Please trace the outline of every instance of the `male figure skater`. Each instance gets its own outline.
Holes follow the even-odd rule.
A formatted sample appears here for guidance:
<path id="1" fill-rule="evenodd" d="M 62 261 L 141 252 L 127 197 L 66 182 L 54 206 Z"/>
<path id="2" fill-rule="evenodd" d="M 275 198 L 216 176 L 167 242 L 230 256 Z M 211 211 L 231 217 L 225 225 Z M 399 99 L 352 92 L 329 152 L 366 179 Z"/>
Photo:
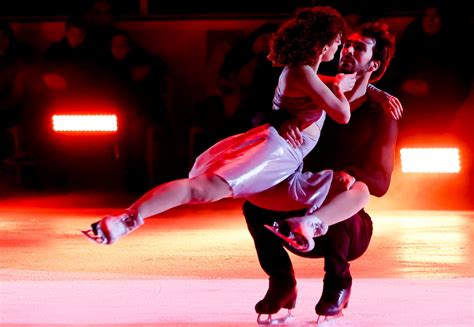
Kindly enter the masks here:
<path id="1" fill-rule="evenodd" d="M 395 46 L 393 36 L 389 33 L 386 25 L 378 23 L 369 23 L 362 26 L 349 36 L 342 49 L 338 68 L 341 73 L 357 73 L 356 86 L 345 95 L 351 103 L 351 119 L 347 125 L 338 124 L 328 118 L 324 127 L 318 144 L 305 163 L 307 169 L 314 172 L 333 168 L 334 174 L 331 190 L 326 202 L 331 201 L 331 195 L 349 188 L 354 179 L 365 183 L 372 195 L 379 197 L 387 193 L 393 168 L 395 147 L 398 130 L 397 123 L 390 115 L 379 108 L 377 104 L 366 96 L 367 84 L 378 80 L 383 76 L 392 58 Z M 290 258 L 284 247 L 284 243 L 264 226 L 290 217 L 301 216 L 306 209 L 295 211 L 282 211 L 282 201 L 274 201 L 281 196 L 275 196 L 279 188 L 275 188 L 247 199 L 243 206 L 243 210 L 249 230 L 253 238 L 261 267 L 269 276 L 269 288 L 264 298 L 256 304 L 255 309 L 259 315 L 276 313 L 282 308 L 292 309 L 295 305 L 296 297 L 296 280 Z M 370 216 L 362 209 L 356 214 L 341 222 L 331 225 L 331 212 L 318 216 L 320 220 L 330 225 L 326 234 L 314 239 L 316 246 L 312 251 L 304 253 L 293 252 L 304 257 L 323 258 L 325 274 L 323 291 L 315 309 L 319 316 L 339 316 L 348 303 L 352 284 L 349 261 L 356 259 L 366 251 L 372 235 L 372 222 Z M 300 145 L 299 129 L 293 126 L 282 133 L 296 146 Z M 288 205 L 287 210 L 294 210 L 293 205 Z"/>

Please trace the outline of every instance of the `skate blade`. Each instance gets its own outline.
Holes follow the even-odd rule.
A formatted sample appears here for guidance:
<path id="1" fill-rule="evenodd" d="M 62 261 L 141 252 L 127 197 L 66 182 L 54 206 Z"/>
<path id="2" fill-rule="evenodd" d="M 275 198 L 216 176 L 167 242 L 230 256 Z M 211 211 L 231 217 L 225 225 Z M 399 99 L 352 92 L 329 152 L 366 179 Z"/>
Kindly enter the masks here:
<path id="1" fill-rule="evenodd" d="M 319 315 L 317 319 L 314 321 L 307 322 L 306 326 L 321 326 L 332 325 L 332 321 L 335 320 L 339 319 L 343 317 L 343 313 L 342 312 L 338 314 L 333 316 L 323 316 Z M 320 318 L 325 317 L 322 319 Z"/>
<path id="2" fill-rule="evenodd" d="M 290 233 L 290 236 L 285 235 L 280 232 L 278 227 L 274 226 L 270 226 L 265 224 L 264 226 L 278 237 L 287 243 L 287 245 L 296 251 L 301 252 L 307 252 L 309 245 L 306 241 L 304 244 L 299 243 L 296 236 L 292 233 Z M 298 239 L 304 240 L 304 237 L 298 237 Z"/>
<path id="3" fill-rule="evenodd" d="M 106 244 L 106 240 L 103 237 L 95 235 L 92 229 L 88 229 L 90 230 L 82 231 L 81 231 L 86 238 L 96 244 Z"/>
<path id="4" fill-rule="evenodd" d="M 293 320 L 294 316 L 292 314 L 290 309 L 287 314 L 285 316 L 277 318 L 272 318 L 272 314 L 258 314 L 257 320 L 257 324 L 262 325 L 281 326 L 286 325 Z M 265 319 L 261 319 L 262 315 L 266 315 L 269 316 Z"/>

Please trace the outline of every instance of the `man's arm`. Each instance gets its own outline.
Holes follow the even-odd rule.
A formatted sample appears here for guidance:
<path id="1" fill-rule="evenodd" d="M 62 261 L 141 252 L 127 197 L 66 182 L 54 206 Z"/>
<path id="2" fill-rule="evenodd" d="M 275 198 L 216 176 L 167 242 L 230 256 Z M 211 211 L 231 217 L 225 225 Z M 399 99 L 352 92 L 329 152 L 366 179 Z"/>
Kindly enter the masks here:
<path id="1" fill-rule="evenodd" d="M 369 97 L 380 104 L 385 111 L 391 114 L 394 119 L 398 120 L 402 117 L 403 109 L 402 105 L 398 98 L 380 89 L 369 83 L 367 86 L 367 93 Z M 334 81 L 336 77 L 317 74 L 321 81 L 329 87 Z"/>
<path id="2" fill-rule="evenodd" d="M 388 190 L 394 165 L 394 160 L 396 143 L 398 132 L 398 126 L 396 121 L 386 113 L 381 113 L 377 126 L 377 134 L 373 136 L 373 141 L 368 155 L 363 164 L 355 166 L 347 167 L 345 171 L 356 178 L 356 180 L 364 182 L 368 187 L 371 195 L 379 197 L 383 196 Z"/>
<path id="3" fill-rule="evenodd" d="M 368 96 L 376 102 L 380 104 L 385 111 L 391 114 L 394 119 L 399 120 L 402 116 L 403 108 L 398 98 L 386 92 L 379 89 L 373 85 L 369 83 L 367 86 L 367 92 Z"/>

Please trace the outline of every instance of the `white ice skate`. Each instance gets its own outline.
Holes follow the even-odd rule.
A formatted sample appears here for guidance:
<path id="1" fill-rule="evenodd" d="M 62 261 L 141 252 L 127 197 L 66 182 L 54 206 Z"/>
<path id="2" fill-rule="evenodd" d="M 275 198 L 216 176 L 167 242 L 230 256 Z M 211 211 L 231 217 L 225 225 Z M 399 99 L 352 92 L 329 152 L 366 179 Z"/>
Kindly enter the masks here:
<path id="1" fill-rule="evenodd" d="M 99 244 L 112 244 L 120 238 L 130 233 L 135 230 L 145 222 L 136 211 L 127 210 L 119 215 L 110 215 L 106 216 L 99 221 L 92 224 L 90 229 L 82 232 L 87 238 Z"/>
<path id="2" fill-rule="evenodd" d="M 319 218 L 313 215 L 306 215 L 308 216 L 290 218 L 279 222 L 275 222 L 273 226 L 265 225 L 265 227 L 287 243 L 289 247 L 299 252 L 310 252 L 315 246 L 314 238 L 325 234 L 328 229 L 328 225 L 320 220 Z"/>

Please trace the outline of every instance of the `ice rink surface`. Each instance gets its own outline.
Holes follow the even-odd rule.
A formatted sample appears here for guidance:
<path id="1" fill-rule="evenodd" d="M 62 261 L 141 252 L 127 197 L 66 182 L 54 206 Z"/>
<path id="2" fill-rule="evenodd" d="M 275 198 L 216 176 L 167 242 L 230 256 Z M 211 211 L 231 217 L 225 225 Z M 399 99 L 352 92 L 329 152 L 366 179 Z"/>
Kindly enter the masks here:
<path id="1" fill-rule="evenodd" d="M 0 325 L 8 326 L 257 326 L 254 304 L 266 294 L 267 279 L 259 267 L 252 241 L 240 211 L 241 202 L 234 200 L 207 205 L 182 207 L 148 220 L 142 228 L 112 246 L 99 246 L 85 240 L 79 231 L 102 216 L 128 204 L 125 198 L 89 194 L 83 195 L 32 196 L 0 200 Z M 343 317 L 319 325 L 328 326 L 474 326 L 473 212 L 459 211 L 384 211 L 369 209 L 374 221 L 374 235 L 368 251 L 350 265 L 354 279 L 350 303 Z M 290 326 L 307 326 L 316 319 L 314 307 L 322 291 L 323 262 L 319 259 L 304 259 L 292 255 L 298 280 L 298 300 Z"/>

